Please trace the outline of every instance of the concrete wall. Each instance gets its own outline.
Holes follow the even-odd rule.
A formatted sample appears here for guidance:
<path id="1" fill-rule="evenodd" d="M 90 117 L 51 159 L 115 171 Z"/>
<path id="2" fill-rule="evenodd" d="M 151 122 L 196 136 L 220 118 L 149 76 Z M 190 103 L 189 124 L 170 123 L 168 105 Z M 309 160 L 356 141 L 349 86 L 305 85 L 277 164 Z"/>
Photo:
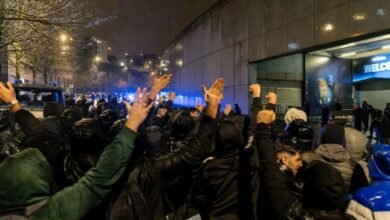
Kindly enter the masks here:
<path id="1" fill-rule="evenodd" d="M 195 22 L 191 31 L 186 33 L 166 51 L 163 59 L 170 61 L 169 70 L 176 74 L 173 84 L 173 89 L 179 93 L 191 96 L 200 96 L 199 84 L 204 83 L 208 86 L 218 76 L 224 76 L 226 81 L 225 98 L 226 103 L 239 103 L 245 113 L 248 109 L 248 62 L 259 60 L 278 55 L 299 50 L 310 47 L 390 28 L 390 1 L 385 0 L 249 0 L 228 0 L 226 4 L 218 10 L 211 11 L 202 17 L 203 22 Z M 183 60 L 183 66 L 176 65 L 176 60 Z"/>

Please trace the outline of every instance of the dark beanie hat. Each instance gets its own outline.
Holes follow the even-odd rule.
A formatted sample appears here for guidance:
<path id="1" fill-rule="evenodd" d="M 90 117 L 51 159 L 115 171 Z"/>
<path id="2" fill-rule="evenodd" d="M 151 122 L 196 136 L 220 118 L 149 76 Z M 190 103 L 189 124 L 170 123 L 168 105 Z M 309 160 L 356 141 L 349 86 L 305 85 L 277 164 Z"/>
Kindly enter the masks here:
<path id="1" fill-rule="evenodd" d="M 342 206 L 343 200 L 346 193 L 346 187 L 343 179 L 340 172 L 333 167 L 323 162 L 319 161 L 314 161 L 307 165 L 304 176 L 305 183 L 303 188 L 304 194 L 304 206 L 307 208 L 318 209 L 328 211 L 336 210 Z"/>
<path id="2" fill-rule="evenodd" d="M 320 131 L 319 142 L 319 144 L 337 144 L 341 145 L 345 147 L 346 145 L 345 130 L 343 126 L 338 124 L 329 124 L 323 126 Z"/>

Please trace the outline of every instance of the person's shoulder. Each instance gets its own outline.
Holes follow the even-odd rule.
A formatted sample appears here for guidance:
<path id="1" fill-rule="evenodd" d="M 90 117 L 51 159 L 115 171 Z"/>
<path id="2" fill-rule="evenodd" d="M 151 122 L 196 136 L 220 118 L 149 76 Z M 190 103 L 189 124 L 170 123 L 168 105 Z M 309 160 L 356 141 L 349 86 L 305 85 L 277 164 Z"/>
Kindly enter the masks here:
<path id="1" fill-rule="evenodd" d="M 361 204 L 369 208 L 374 211 L 390 211 L 390 182 L 379 182 L 374 184 L 367 187 L 362 188 L 355 193 L 354 199 Z"/>

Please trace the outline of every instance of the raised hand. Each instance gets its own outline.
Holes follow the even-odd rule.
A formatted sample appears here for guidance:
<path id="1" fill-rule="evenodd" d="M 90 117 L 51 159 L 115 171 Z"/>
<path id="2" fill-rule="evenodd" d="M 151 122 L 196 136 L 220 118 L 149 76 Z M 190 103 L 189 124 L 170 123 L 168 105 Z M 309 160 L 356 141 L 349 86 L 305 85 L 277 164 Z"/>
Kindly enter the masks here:
<path id="1" fill-rule="evenodd" d="M 148 106 L 147 90 L 145 87 L 141 92 L 141 88 L 137 88 L 136 96 L 132 106 L 128 103 L 124 102 L 125 103 L 128 114 L 128 118 L 125 125 L 128 128 L 136 132 L 137 132 L 138 128 L 143 122 L 146 118 L 148 114 L 148 113 L 153 106 L 154 101 L 153 103 L 152 101 Z"/>
<path id="2" fill-rule="evenodd" d="M 156 97 L 158 93 L 162 90 L 166 88 L 171 81 L 173 74 L 166 74 L 159 77 L 156 76 L 153 80 L 153 84 L 152 88 L 150 92 L 149 98 L 153 100 L 155 100 Z"/>
<path id="3" fill-rule="evenodd" d="M 11 83 L 9 82 L 6 83 L 6 87 L 3 83 L 0 82 L 0 100 L 6 103 L 13 103 L 12 110 L 14 112 L 20 111 L 21 107 L 16 98 L 16 94 L 14 89 Z"/>
<path id="4" fill-rule="evenodd" d="M 228 116 L 232 109 L 231 105 L 229 104 L 228 103 L 225 107 L 224 111 L 224 115 L 227 116 Z"/>
<path id="5" fill-rule="evenodd" d="M 9 103 L 15 100 L 16 100 L 16 96 L 15 91 L 11 83 L 9 82 L 6 83 L 6 87 L 3 83 L 0 82 L 0 97 L 1 101 L 6 102 L 4 103 Z"/>
<path id="6" fill-rule="evenodd" d="M 218 78 L 208 90 L 204 85 L 202 85 L 202 89 L 204 93 L 205 97 L 205 102 L 208 104 L 217 104 L 214 102 L 218 102 L 219 105 L 219 103 L 223 98 L 224 79 L 222 78 Z"/>
<path id="7" fill-rule="evenodd" d="M 266 97 L 268 101 L 268 103 L 272 104 L 276 104 L 277 100 L 277 95 L 275 93 L 271 92 L 269 92 L 266 96 Z"/>
<path id="8" fill-rule="evenodd" d="M 204 93 L 205 101 L 207 106 L 207 110 L 206 114 L 212 118 L 216 118 L 218 110 L 218 106 L 223 98 L 224 78 L 218 78 L 208 90 L 204 85 L 202 85 L 202 89 Z"/>
<path id="9" fill-rule="evenodd" d="M 274 111 L 272 110 L 263 110 L 258 112 L 256 120 L 257 118 L 257 123 L 261 123 L 270 124 L 274 122 L 276 117 Z"/>
<path id="10" fill-rule="evenodd" d="M 260 97 L 261 95 L 261 88 L 260 84 L 256 83 L 257 84 L 251 84 L 249 88 L 249 90 L 253 95 L 253 97 Z"/>
<path id="11" fill-rule="evenodd" d="M 195 108 L 201 113 L 202 112 L 204 107 L 203 106 L 202 104 L 197 104 Z"/>

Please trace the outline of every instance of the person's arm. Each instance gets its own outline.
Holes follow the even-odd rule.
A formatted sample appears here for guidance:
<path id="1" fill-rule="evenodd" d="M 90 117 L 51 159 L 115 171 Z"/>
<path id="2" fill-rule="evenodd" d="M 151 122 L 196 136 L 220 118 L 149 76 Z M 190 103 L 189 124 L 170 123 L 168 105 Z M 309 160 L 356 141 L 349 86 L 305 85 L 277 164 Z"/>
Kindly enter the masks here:
<path id="1" fill-rule="evenodd" d="M 200 127 L 197 134 L 192 138 L 188 142 L 188 144 L 175 153 L 157 157 L 153 162 L 155 167 L 158 172 L 173 172 L 177 169 L 185 169 L 199 164 L 209 155 L 211 151 L 212 143 L 217 127 L 218 121 L 206 115 L 202 117 Z"/>
<path id="2" fill-rule="evenodd" d="M 148 96 L 149 101 L 148 99 L 149 104 L 152 103 L 154 103 L 156 100 L 157 95 L 164 89 L 168 86 L 171 80 L 173 75 L 171 74 L 166 74 L 160 77 L 155 77 L 153 81 L 153 85 L 150 92 Z M 159 109 L 153 106 L 152 110 L 149 113 L 145 121 L 146 124 L 152 124 L 155 116 L 157 112 L 155 112 Z"/>
<path id="3" fill-rule="evenodd" d="M 112 189 L 114 185 L 121 177 L 125 170 L 132 151 L 134 147 L 134 142 L 137 136 L 136 132 L 146 117 L 152 105 L 146 106 L 147 99 L 143 98 L 138 100 L 131 106 L 126 102 L 126 106 L 129 113 L 129 117 L 124 127 L 109 146 L 105 150 L 100 157 L 96 166 L 89 171 L 75 184 L 55 194 L 48 199 L 46 205 L 33 214 L 30 219 L 62 219 L 67 220 L 82 219 L 91 209 L 99 204 Z M 146 97 L 146 89 L 144 89 L 141 97 Z M 137 91 L 137 97 L 139 97 L 140 88 Z"/>
<path id="4" fill-rule="evenodd" d="M 261 99 L 261 88 L 260 84 L 251 84 L 249 88 L 250 92 L 252 95 L 251 113 L 250 118 L 251 116 L 250 127 L 250 131 L 249 129 L 250 134 L 253 134 L 255 132 L 256 128 L 257 121 L 256 120 L 258 112 L 262 110 Z"/>
<path id="5" fill-rule="evenodd" d="M 291 209 L 295 206 L 302 207 L 296 197 L 292 194 L 287 185 L 285 176 L 279 169 L 276 159 L 276 154 L 273 146 L 274 144 L 271 137 L 271 125 L 275 119 L 275 113 L 271 110 L 261 110 L 257 116 L 257 123 L 256 140 L 260 163 L 261 171 L 265 181 L 264 185 L 265 189 L 268 193 L 270 202 L 273 208 L 273 212 L 277 215 L 277 219 L 283 219 L 294 214 L 293 212 L 301 211 L 301 209 Z M 274 104 L 276 103 L 276 94 L 269 94 L 267 97 L 269 103 Z"/>
<path id="6" fill-rule="evenodd" d="M 24 147 L 36 148 L 43 154 L 51 166 L 53 170 L 57 170 L 58 168 L 62 166 L 61 159 L 63 151 L 62 147 L 64 143 L 62 142 L 62 138 L 55 134 L 47 130 L 39 120 L 33 115 L 28 111 L 23 109 L 17 101 L 15 91 L 11 83 L 7 82 L 6 86 L 0 83 L 0 100 L 6 103 L 17 102 L 12 108 L 12 110 L 15 114 L 15 121 L 18 123 L 22 130 L 26 135 L 26 137 L 23 142 Z"/>
<path id="7" fill-rule="evenodd" d="M 181 169 L 185 166 L 197 165 L 210 153 L 213 139 L 215 135 L 217 128 L 217 116 L 218 108 L 219 104 L 223 97 L 223 92 L 224 82 L 223 78 L 218 78 L 214 83 L 208 91 L 203 85 L 202 88 L 205 95 L 206 107 L 205 113 L 201 120 L 201 124 L 197 134 L 194 138 L 190 139 L 188 145 L 183 148 L 178 152 L 175 152 L 175 154 L 161 157 L 154 161 L 156 169 L 157 169 L 161 172 L 172 171 L 177 168 Z"/>
<path id="8" fill-rule="evenodd" d="M 106 149 L 101 156 L 96 166 L 89 171 L 75 184 L 55 194 L 48 199 L 47 204 L 32 215 L 31 219 L 68 219 L 70 220 L 83 218 L 91 209 L 99 204 L 112 189 L 112 187 L 119 179 L 122 175 L 126 167 L 127 162 L 134 147 L 134 141 L 137 136 L 135 132 L 127 128 L 123 128 L 123 129 Z"/>
<path id="9" fill-rule="evenodd" d="M 283 173 L 279 169 L 278 165 L 276 162 L 276 156 L 273 145 L 274 143 L 271 138 L 271 128 L 270 124 L 260 123 L 257 127 L 256 137 L 260 162 L 260 166 L 262 171 L 262 176 L 264 176 L 265 183 L 264 184 L 265 189 L 268 193 L 270 202 L 273 208 L 273 212 L 278 216 L 277 219 L 282 219 L 288 215 L 291 208 L 291 205 L 297 202 L 297 198 L 291 193 L 286 183 L 286 178 Z"/>
<path id="10" fill-rule="evenodd" d="M 12 112 L 15 113 L 15 119 L 17 123 L 21 126 L 21 128 L 26 135 L 31 135 L 38 132 L 42 132 L 44 129 L 43 125 L 29 112 L 25 110 L 24 111 L 16 98 L 16 94 L 14 89 L 11 83 L 7 82 L 5 86 L 3 83 L 0 83 L 0 100 L 6 103 L 15 103 L 12 107 Z"/>
<path id="11" fill-rule="evenodd" d="M 165 108 L 167 109 L 167 113 L 170 113 L 172 110 L 174 100 L 176 96 L 176 93 L 174 92 L 170 92 L 169 94 L 168 101 L 165 102 L 164 107 Z"/>
<path id="12" fill-rule="evenodd" d="M 19 109 L 18 111 L 14 112 L 15 114 L 15 119 L 24 133 L 28 136 L 36 134 L 36 133 L 45 132 L 46 130 L 44 126 L 42 124 L 32 113 L 28 111 L 23 109 Z"/>

